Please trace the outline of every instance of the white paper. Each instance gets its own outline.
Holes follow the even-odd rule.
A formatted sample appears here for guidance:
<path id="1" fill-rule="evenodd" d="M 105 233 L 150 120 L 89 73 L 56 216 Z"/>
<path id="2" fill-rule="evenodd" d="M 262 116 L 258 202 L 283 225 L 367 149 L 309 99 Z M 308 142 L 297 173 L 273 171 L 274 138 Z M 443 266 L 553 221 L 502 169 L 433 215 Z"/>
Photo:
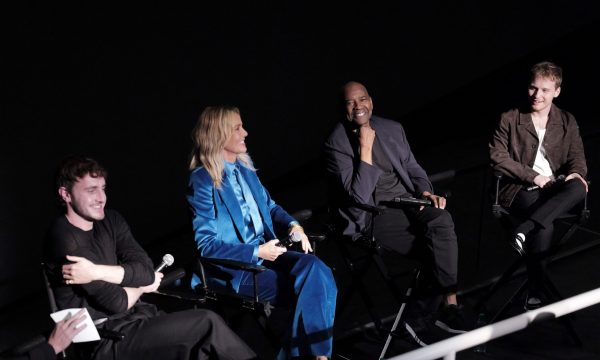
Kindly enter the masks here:
<path id="1" fill-rule="evenodd" d="M 85 318 L 78 326 L 79 327 L 86 323 L 86 327 L 78 334 L 72 339 L 74 343 L 94 341 L 100 340 L 99 334 L 86 308 L 84 308 Z M 82 309 L 76 308 L 69 308 L 71 309 L 66 309 L 50 314 L 55 323 L 56 323 L 66 318 L 68 318 L 73 316 Z"/>

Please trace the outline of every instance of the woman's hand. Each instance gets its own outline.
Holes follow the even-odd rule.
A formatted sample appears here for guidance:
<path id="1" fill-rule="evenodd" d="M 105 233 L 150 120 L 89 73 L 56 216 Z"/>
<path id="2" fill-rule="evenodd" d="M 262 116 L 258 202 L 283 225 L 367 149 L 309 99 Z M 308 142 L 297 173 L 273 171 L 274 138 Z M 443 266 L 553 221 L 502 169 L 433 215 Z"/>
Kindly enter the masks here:
<path id="1" fill-rule="evenodd" d="M 313 250 L 309 240 L 306 234 L 302 231 L 294 231 L 297 232 L 301 237 L 301 245 L 302 249 L 306 255 L 309 252 L 313 252 Z"/>
<path id="2" fill-rule="evenodd" d="M 282 254 L 288 250 L 286 248 L 278 245 L 280 240 L 275 239 L 267 242 L 259 246 L 258 257 L 266 260 L 273 261 Z"/>

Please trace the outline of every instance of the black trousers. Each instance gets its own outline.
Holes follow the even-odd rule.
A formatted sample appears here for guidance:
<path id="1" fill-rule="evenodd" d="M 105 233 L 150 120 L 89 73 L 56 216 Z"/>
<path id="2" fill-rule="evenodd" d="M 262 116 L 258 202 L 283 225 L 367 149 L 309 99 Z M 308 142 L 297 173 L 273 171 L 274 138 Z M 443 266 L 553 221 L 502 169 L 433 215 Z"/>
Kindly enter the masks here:
<path id="1" fill-rule="evenodd" d="M 405 255 L 412 252 L 416 246 L 425 249 L 424 269 L 422 271 L 423 285 L 418 287 L 416 297 L 420 303 L 417 307 L 423 312 L 428 313 L 435 310 L 441 301 L 441 296 L 456 291 L 457 285 L 458 247 L 452 217 L 448 211 L 432 207 L 426 207 L 419 211 L 418 208 L 389 208 L 382 214 L 375 217 L 373 221 L 373 235 L 385 250 L 392 252 L 387 256 L 393 256 L 393 251 Z"/>
<path id="2" fill-rule="evenodd" d="M 198 309 L 188 310 L 170 313 L 158 312 L 153 305 L 141 303 L 135 306 L 134 310 L 122 318 L 109 320 L 103 325 L 108 329 L 115 330 L 125 333 L 125 338 L 119 341 L 103 340 L 99 343 L 87 343 L 96 345 L 91 349 L 92 354 L 84 358 L 125 360 L 132 359 L 161 359 L 165 360 L 210 359 L 225 359 L 229 360 L 244 359 L 255 359 L 256 355 L 226 324 L 220 316 L 210 310 Z"/>
<path id="3" fill-rule="evenodd" d="M 553 224 L 556 219 L 569 213 L 574 207 L 582 202 L 586 195 L 584 184 L 580 180 L 574 179 L 561 185 L 544 189 L 531 191 L 521 190 L 518 192 L 510 208 L 511 213 L 517 216 L 521 222 L 528 220 L 533 220 L 537 225 L 536 230 L 528 235 L 526 242 L 528 251 L 534 253 L 539 253 L 548 250 L 551 245 L 554 228 Z"/>
<path id="4" fill-rule="evenodd" d="M 546 264 L 545 259 L 547 251 L 551 248 L 554 230 L 554 222 L 557 218 L 567 215 L 570 211 L 584 200 L 586 195 L 584 183 L 577 179 L 573 179 L 562 185 L 539 190 L 530 191 L 522 190 L 518 192 L 510 208 L 512 214 L 516 216 L 520 222 L 531 220 L 537 225 L 535 230 L 526 236 L 527 255 L 527 265 L 530 291 L 538 292 L 541 279 L 546 270 Z"/>

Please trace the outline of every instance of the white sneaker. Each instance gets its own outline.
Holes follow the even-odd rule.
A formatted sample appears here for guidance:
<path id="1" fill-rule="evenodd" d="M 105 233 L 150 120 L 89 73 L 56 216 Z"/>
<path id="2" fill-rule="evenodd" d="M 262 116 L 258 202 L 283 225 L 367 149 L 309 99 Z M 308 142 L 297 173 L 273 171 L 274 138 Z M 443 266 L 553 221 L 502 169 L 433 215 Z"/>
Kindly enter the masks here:
<path id="1" fill-rule="evenodd" d="M 513 248 L 517 251 L 520 256 L 523 256 L 525 253 L 525 235 L 522 233 L 517 233 L 515 236 L 514 240 L 510 243 Z"/>

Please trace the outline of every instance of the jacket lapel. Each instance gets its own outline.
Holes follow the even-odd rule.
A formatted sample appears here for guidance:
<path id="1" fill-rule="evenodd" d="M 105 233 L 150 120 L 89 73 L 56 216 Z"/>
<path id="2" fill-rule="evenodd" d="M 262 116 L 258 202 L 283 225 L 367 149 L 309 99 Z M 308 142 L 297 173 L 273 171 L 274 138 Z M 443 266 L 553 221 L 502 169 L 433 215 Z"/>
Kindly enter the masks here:
<path id="1" fill-rule="evenodd" d="M 275 237 L 271 222 L 266 219 L 270 219 L 270 213 L 267 207 L 267 200 L 264 196 L 262 190 L 262 186 L 259 181 L 258 178 L 254 172 L 241 165 L 239 166 L 240 172 L 244 179 L 248 185 L 258 207 L 265 230 L 269 236 L 266 238 L 273 238 Z"/>
<path id="2" fill-rule="evenodd" d="M 548 121 L 546 127 L 546 135 L 544 136 L 550 136 L 550 137 L 554 136 L 554 133 L 562 127 L 562 124 L 561 111 L 553 104 L 550 111 Z"/>
<path id="3" fill-rule="evenodd" d="M 245 236 L 245 226 L 244 221 L 239 203 L 233 190 L 231 187 L 229 178 L 226 171 L 224 175 L 222 187 L 217 189 L 218 194 L 225 205 L 237 229 L 239 234 L 243 237 Z M 247 239 L 241 239 L 246 243 Z"/>
<path id="4" fill-rule="evenodd" d="M 519 126 L 523 127 L 532 135 L 537 139 L 537 133 L 535 130 L 535 126 L 533 125 L 533 121 L 530 113 L 521 113 L 520 111 L 519 116 Z"/>
<path id="5" fill-rule="evenodd" d="M 401 179 L 403 184 L 409 192 L 414 192 L 414 186 L 411 181 L 409 176 L 401 162 L 400 158 L 402 150 L 397 143 L 397 140 L 390 136 L 389 133 L 379 126 L 379 122 L 372 117 L 371 122 L 371 127 L 376 131 L 376 136 L 381 138 L 380 144 L 386 155 L 399 175 Z M 393 152 L 391 151 L 391 147 L 397 147 L 399 151 Z"/>

